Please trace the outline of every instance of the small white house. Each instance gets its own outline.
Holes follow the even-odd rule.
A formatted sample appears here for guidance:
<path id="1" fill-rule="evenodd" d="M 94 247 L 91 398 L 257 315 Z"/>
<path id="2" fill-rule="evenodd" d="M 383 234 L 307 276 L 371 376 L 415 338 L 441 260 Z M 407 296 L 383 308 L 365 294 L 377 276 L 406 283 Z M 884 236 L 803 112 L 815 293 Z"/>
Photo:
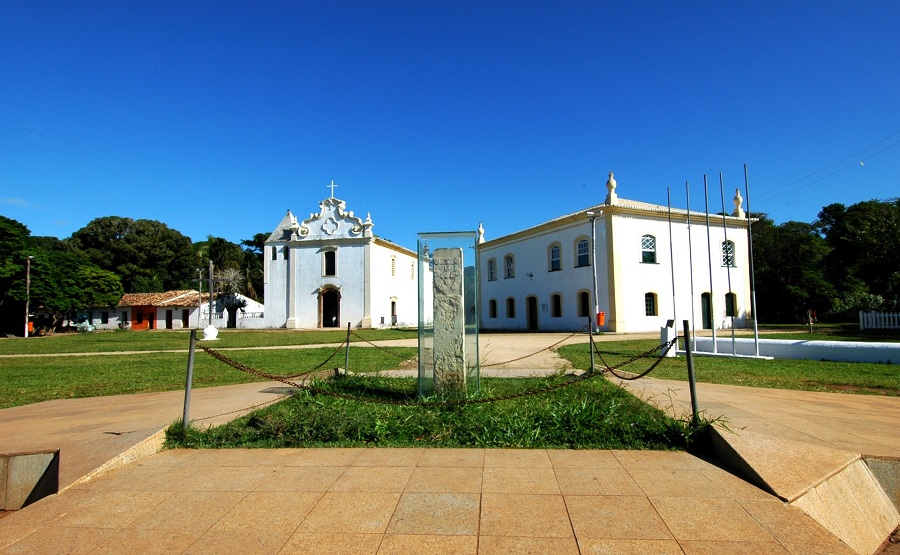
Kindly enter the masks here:
<path id="1" fill-rule="evenodd" d="M 615 332 L 657 332 L 671 318 L 680 330 L 682 320 L 691 320 L 693 329 L 745 327 L 750 311 L 748 220 L 744 214 L 738 192 L 732 217 L 711 216 L 707 227 L 707 214 L 665 207 L 617 197 L 615 179 L 610 172 L 605 202 L 506 236 L 479 244 L 481 327 L 488 330 L 541 330 L 574 331 L 588 326 Z"/>
<path id="2" fill-rule="evenodd" d="M 216 328 L 227 328 L 229 323 L 228 314 L 224 306 L 222 296 L 213 300 L 213 316 L 209 318 L 209 293 L 200 294 L 197 290 L 174 290 L 160 293 L 125 293 L 116 308 L 101 307 L 79 312 L 71 325 L 82 324 L 88 329 L 130 329 L 134 330 L 203 328 L 211 322 Z M 232 323 L 236 328 L 264 328 L 264 305 L 242 295 L 237 295 L 246 305 L 236 311 Z"/>
<path id="3" fill-rule="evenodd" d="M 271 235 L 264 246 L 264 273 L 266 308 L 265 318 L 266 328 L 315 328 L 346 327 L 363 328 L 417 325 L 417 258 L 415 252 L 375 236 L 372 231 L 374 225 L 369 215 L 364 220 L 347 211 L 345 202 L 332 196 L 319 203 L 320 211 L 300 223 L 289 210 Z"/>

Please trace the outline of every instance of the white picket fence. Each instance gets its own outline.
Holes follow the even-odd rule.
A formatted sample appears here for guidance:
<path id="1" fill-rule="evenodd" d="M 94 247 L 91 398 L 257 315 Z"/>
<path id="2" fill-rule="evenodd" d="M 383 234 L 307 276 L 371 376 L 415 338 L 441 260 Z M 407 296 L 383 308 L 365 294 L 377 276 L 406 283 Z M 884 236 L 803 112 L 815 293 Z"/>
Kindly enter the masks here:
<path id="1" fill-rule="evenodd" d="M 883 312 L 877 312 L 871 311 L 869 312 L 859 311 L 860 330 L 871 329 L 900 329 L 900 313 L 896 312 L 891 313 Z"/>

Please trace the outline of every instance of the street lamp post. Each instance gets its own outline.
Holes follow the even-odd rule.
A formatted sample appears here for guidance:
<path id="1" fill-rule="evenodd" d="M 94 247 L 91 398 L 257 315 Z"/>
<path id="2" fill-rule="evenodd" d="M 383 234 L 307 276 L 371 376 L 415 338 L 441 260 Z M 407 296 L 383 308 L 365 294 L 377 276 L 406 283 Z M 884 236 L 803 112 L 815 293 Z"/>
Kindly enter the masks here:
<path id="1" fill-rule="evenodd" d="M 26 262 L 26 285 L 25 314 L 24 333 L 23 337 L 29 337 L 29 323 L 30 285 L 30 270 L 31 260 L 35 257 L 28 255 L 25 260 Z"/>

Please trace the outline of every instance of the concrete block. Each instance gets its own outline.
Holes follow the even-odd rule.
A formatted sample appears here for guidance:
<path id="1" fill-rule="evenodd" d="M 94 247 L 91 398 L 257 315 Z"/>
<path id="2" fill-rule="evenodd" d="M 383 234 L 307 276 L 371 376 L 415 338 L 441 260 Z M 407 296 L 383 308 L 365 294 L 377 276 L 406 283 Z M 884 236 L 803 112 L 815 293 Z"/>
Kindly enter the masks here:
<path id="1" fill-rule="evenodd" d="M 59 457 L 59 450 L 42 452 L 2 455 L 6 465 L 3 509 L 8 510 L 16 510 L 58 491 Z"/>
<path id="2" fill-rule="evenodd" d="M 885 493 L 868 467 L 862 460 L 858 460 L 830 478 L 821 483 L 791 504 L 800 508 L 861 555 L 869 555 L 875 552 L 900 523 L 900 515 Z"/>
<path id="3" fill-rule="evenodd" d="M 876 458 L 866 458 L 864 461 L 887 495 L 896 508 L 900 511 L 900 460 Z"/>

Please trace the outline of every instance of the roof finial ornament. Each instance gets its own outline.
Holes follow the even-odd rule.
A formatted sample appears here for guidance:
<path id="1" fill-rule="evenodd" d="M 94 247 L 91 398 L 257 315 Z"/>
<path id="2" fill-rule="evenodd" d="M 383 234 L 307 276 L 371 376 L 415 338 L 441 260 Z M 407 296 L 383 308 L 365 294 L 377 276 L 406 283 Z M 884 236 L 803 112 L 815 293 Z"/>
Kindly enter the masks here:
<path id="1" fill-rule="evenodd" d="M 327 188 L 328 186 L 331 190 L 331 193 L 330 198 L 335 198 L 334 195 L 334 188 L 339 186 L 333 182 L 335 181 L 333 180 L 331 180 L 331 184 L 326 186 Z"/>
<path id="2" fill-rule="evenodd" d="M 610 170 L 608 180 L 606 186 L 608 193 L 606 198 L 605 203 L 609 205 L 613 205 L 617 204 L 617 195 L 615 191 L 617 183 L 614 177 L 614 173 Z"/>
<path id="3" fill-rule="evenodd" d="M 742 207 L 742 198 L 739 189 L 735 189 L 735 196 L 733 200 L 734 208 L 733 215 L 734 217 L 743 218 L 746 216 Z"/>
<path id="4" fill-rule="evenodd" d="M 485 241 L 484 237 L 484 233 L 483 222 L 479 222 L 478 231 L 477 244 L 481 244 Z"/>

